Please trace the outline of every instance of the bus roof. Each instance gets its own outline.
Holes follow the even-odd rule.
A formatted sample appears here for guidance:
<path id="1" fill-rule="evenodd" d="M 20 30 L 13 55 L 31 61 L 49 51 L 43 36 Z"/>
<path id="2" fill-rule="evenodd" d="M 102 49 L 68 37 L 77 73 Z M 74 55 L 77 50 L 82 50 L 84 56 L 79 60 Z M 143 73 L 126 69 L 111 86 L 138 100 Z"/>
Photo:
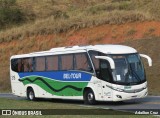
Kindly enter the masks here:
<path id="1" fill-rule="evenodd" d="M 57 53 L 55 54 L 71 53 L 86 52 L 88 50 L 93 50 L 101 52 L 107 54 L 124 54 L 137 53 L 137 51 L 133 48 L 128 46 L 120 45 L 94 45 L 80 46 L 76 45 L 78 46 L 63 47 L 53 48 L 47 51 L 35 52 L 27 54 L 17 55 L 12 56 L 11 58 L 15 58 L 26 57 L 35 56 L 48 55 L 53 54 Z"/>
<path id="2" fill-rule="evenodd" d="M 96 49 L 100 51 L 101 52 L 105 53 L 106 54 L 124 54 L 137 53 L 137 51 L 133 48 L 128 46 L 120 45 L 95 45 L 94 49 L 96 50 Z"/>
<path id="3" fill-rule="evenodd" d="M 123 54 L 134 53 L 138 52 L 133 48 L 128 46 L 120 45 L 89 45 L 87 46 L 77 46 L 67 47 L 53 48 L 49 50 L 52 51 L 60 51 L 75 50 L 84 50 L 82 49 L 87 50 L 95 50 L 108 54 Z"/>

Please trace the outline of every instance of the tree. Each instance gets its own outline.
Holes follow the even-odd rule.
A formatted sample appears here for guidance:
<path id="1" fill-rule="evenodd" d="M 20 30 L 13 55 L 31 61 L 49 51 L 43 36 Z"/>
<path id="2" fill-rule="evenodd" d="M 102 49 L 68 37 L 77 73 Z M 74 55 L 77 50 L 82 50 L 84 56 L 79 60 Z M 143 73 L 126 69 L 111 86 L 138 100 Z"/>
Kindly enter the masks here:
<path id="1" fill-rule="evenodd" d="M 24 22 L 24 16 L 23 14 L 20 10 L 16 4 L 16 0 L 0 0 L 0 29 L 1 29 L 8 26 L 21 23 L 23 20 Z"/>

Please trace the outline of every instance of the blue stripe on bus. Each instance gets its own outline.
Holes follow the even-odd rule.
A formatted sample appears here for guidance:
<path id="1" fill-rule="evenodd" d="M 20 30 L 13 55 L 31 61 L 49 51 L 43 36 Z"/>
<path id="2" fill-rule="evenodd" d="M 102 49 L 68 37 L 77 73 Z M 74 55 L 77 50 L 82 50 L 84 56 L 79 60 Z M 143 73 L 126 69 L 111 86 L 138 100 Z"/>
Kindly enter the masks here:
<path id="1" fill-rule="evenodd" d="M 88 73 L 77 71 L 52 71 L 50 72 L 30 72 L 18 73 L 21 79 L 22 78 L 23 78 L 27 76 L 41 76 L 52 79 L 62 81 L 90 81 L 92 76 L 93 75 Z"/>

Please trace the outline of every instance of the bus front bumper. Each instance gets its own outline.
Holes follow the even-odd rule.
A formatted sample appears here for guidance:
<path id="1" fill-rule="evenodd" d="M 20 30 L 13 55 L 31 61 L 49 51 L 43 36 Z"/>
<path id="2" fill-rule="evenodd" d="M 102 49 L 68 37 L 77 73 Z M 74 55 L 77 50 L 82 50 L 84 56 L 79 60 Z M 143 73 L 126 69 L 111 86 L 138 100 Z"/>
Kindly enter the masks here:
<path id="1" fill-rule="evenodd" d="M 148 89 L 147 88 L 139 92 L 131 93 L 122 92 L 116 91 L 113 92 L 113 101 L 121 101 L 134 99 L 139 98 L 143 98 L 147 96 L 148 94 Z"/>

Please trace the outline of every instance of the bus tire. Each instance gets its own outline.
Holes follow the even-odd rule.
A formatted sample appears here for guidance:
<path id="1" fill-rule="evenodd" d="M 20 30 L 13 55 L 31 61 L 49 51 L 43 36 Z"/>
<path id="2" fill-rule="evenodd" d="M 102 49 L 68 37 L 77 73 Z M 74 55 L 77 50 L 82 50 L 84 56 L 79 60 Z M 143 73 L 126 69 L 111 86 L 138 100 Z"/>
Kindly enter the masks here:
<path id="1" fill-rule="evenodd" d="M 85 91 L 84 94 L 84 103 L 90 105 L 94 105 L 96 103 L 95 96 L 92 90 L 90 89 L 89 89 Z"/>
<path id="2" fill-rule="evenodd" d="M 27 99 L 31 101 L 35 101 L 36 100 L 35 95 L 35 94 L 32 88 L 28 88 L 30 89 L 27 89 Z"/>

